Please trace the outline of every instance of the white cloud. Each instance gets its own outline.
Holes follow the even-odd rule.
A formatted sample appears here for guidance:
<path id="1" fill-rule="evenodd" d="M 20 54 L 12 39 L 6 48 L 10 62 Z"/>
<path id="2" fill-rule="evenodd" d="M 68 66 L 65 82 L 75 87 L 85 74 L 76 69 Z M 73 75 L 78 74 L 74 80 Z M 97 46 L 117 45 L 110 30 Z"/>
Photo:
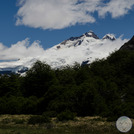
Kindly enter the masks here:
<path id="1" fill-rule="evenodd" d="M 108 13 L 112 14 L 112 18 L 116 18 L 124 15 L 128 13 L 128 11 L 132 9 L 134 4 L 134 0 L 110 0 L 110 1 L 106 3 L 106 0 L 19 0 L 18 3 L 20 7 L 18 11 L 16 17 L 17 15 L 16 25 L 24 25 L 35 28 L 50 29 L 60 29 L 80 23 L 94 23 L 96 20 L 93 15 L 94 11 L 98 12 L 99 16 L 104 17 Z"/>
<path id="2" fill-rule="evenodd" d="M 99 7 L 99 10 L 98 11 L 100 16 L 105 17 L 106 14 L 109 13 L 112 15 L 112 18 L 116 18 L 122 16 L 123 16 L 129 12 L 129 10 L 131 10 L 133 8 L 134 4 L 134 0 L 111 0 L 110 2 L 105 4 L 103 7 Z"/>
<path id="3" fill-rule="evenodd" d="M 99 0 L 90 0 L 90 2 L 86 1 L 88 0 L 84 0 L 84 2 L 80 3 L 78 3 L 78 0 L 25 0 L 25 4 L 24 1 L 24 0 L 23 1 L 23 3 L 18 11 L 16 25 L 25 25 L 36 28 L 51 29 L 60 29 L 77 24 L 78 23 L 86 23 L 90 22 L 91 23 L 95 22 L 95 18 L 88 13 L 86 12 L 94 12 L 97 7 Z"/>
<path id="4" fill-rule="evenodd" d="M 39 41 L 35 41 L 30 45 L 29 39 L 27 37 L 25 40 L 21 41 L 19 41 L 15 44 L 13 44 L 9 47 L 4 46 L 1 42 L 0 45 L 0 60 L 12 60 L 28 57 L 34 57 L 42 55 L 44 53 L 44 49 L 41 46 Z"/>
<path id="5" fill-rule="evenodd" d="M 0 44 L 0 51 L 4 51 L 2 50 L 6 49 L 6 45 L 5 47 L 1 42 Z"/>

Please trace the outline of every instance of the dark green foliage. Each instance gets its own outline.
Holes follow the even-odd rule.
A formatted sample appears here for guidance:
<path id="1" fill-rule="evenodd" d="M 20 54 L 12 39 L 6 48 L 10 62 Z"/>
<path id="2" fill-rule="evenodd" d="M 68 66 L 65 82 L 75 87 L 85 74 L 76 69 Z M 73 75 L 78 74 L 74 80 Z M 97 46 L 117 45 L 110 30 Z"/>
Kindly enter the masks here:
<path id="1" fill-rule="evenodd" d="M 79 64 L 75 64 L 72 68 L 68 66 L 62 69 L 58 69 L 54 70 L 48 65 L 39 61 L 35 63 L 31 69 L 26 73 L 26 76 L 22 77 L 18 75 L 0 75 L 0 114 L 44 114 L 50 117 L 58 116 L 59 120 L 67 120 L 73 118 L 73 113 L 75 113 L 79 116 L 91 116 L 98 115 L 108 117 L 108 120 L 115 120 L 119 117 L 123 115 L 129 116 L 130 118 L 134 118 L 134 70 L 133 72 L 134 64 L 134 51 L 118 51 L 113 53 L 105 60 L 98 60 L 89 65 L 80 66 Z M 39 116 L 38 118 L 42 119 L 43 118 Z"/>
<path id="2" fill-rule="evenodd" d="M 50 121 L 49 117 L 45 116 L 37 115 L 33 116 L 31 116 L 28 121 L 28 124 L 33 124 L 31 125 L 40 124 L 49 123 Z"/>
<path id="3" fill-rule="evenodd" d="M 56 111 L 47 111 L 42 114 L 43 116 L 52 117 L 56 117 L 57 115 Z"/>
<path id="4" fill-rule="evenodd" d="M 67 111 L 61 112 L 61 113 L 57 115 L 57 119 L 60 121 L 63 121 L 74 120 L 74 119 L 76 115 L 76 114 L 69 111 L 70 110 L 65 110 Z"/>
<path id="5" fill-rule="evenodd" d="M 25 120 L 23 119 L 13 119 L 12 122 L 14 122 L 16 124 L 24 124 Z"/>
<path id="6" fill-rule="evenodd" d="M 40 97 L 45 94 L 48 90 L 49 87 L 54 84 L 55 76 L 54 72 L 50 67 L 49 65 L 41 63 L 40 61 L 37 61 L 32 68 L 28 71 L 26 76 L 23 82 L 24 95 L 27 97 L 28 96 L 34 95 L 35 96 Z"/>
<path id="7" fill-rule="evenodd" d="M 16 96 L 21 95 L 20 86 L 20 80 L 21 82 L 19 75 L 12 74 L 10 75 L 4 75 L 0 76 L 0 97 L 5 96 L 12 96 L 10 95 Z"/>

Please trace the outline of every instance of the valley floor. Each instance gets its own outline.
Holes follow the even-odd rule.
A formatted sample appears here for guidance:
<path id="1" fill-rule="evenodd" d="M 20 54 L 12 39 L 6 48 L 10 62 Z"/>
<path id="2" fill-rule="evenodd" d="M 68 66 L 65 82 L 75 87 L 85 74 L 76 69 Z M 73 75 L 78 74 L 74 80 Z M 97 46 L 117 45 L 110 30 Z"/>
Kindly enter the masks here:
<path id="1" fill-rule="evenodd" d="M 0 134 L 120 134 L 120 132 L 116 129 L 115 122 L 107 122 L 105 118 L 97 117 L 75 117 L 77 118 L 73 121 L 59 121 L 55 118 L 52 118 L 50 123 L 41 124 L 37 124 L 33 125 L 28 124 L 28 119 L 29 119 L 31 115 L 0 115 Z M 133 128 L 126 134 L 130 134 L 134 133 L 134 128 Z M 132 120 L 134 124 L 134 120 L 132 118 Z"/>

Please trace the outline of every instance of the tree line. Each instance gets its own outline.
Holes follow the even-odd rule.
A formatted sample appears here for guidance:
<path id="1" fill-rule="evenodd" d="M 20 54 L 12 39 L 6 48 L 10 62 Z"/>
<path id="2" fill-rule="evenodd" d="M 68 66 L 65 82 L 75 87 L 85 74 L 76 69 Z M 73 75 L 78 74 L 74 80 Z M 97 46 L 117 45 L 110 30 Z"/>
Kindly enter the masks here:
<path id="1" fill-rule="evenodd" d="M 56 116 L 60 113 L 67 111 L 74 113 L 78 116 L 94 116 L 98 115 L 100 116 L 107 117 L 110 119 L 115 119 L 120 116 L 125 115 L 134 118 L 134 70 L 133 72 L 134 64 L 134 51 L 118 51 L 111 54 L 107 59 L 97 60 L 91 64 L 82 66 L 76 63 L 73 67 L 67 66 L 61 69 L 53 69 L 48 65 L 40 61 L 38 61 L 27 71 L 25 76 L 21 76 L 17 74 L 5 75 L 0 75 L 0 114 L 44 114 L 44 113 L 51 117 Z"/>

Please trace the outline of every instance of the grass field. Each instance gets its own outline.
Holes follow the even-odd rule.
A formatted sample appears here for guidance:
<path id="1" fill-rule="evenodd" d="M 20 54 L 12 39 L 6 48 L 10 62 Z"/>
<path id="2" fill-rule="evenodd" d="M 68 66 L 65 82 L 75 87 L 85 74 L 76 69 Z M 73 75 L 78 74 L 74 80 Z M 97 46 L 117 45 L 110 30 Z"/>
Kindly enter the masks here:
<path id="1" fill-rule="evenodd" d="M 56 118 L 52 118 L 50 123 L 38 124 L 32 125 L 28 124 L 28 119 L 29 119 L 31 115 L 0 115 L 0 134 L 121 134 L 121 132 L 120 132 L 116 129 L 115 122 L 107 122 L 105 118 L 97 117 L 75 117 L 77 118 L 73 121 L 66 121 L 62 122 L 57 120 Z M 126 134 L 134 134 L 134 128 L 133 128 Z M 132 120 L 133 122 L 134 124 L 134 120 Z"/>

